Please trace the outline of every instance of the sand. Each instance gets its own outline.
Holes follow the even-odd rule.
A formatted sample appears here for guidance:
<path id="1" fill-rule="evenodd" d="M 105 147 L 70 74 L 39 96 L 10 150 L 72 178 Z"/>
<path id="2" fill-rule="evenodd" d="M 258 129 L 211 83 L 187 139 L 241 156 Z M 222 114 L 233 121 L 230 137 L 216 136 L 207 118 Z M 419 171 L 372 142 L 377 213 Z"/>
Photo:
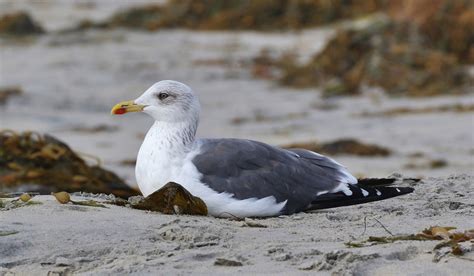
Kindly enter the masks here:
<path id="1" fill-rule="evenodd" d="M 461 230 L 474 229 L 473 214 L 473 175 L 461 175 L 445 178 L 428 178 L 417 184 L 415 192 L 410 195 L 373 203 L 265 219 L 253 219 L 247 222 L 207 217 L 166 215 L 110 205 L 106 209 L 71 205 L 61 205 L 51 196 L 39 196 L 32 199 L 43 204 L 23 207 L 6 211 L 0 211 L 0 231 L 17 231 L 16 235 L 0 236 L 0 274 L 14 273 L 19 275 L 28 274 L 65 273 L 70 272 L 87 275 L 108 274 L 158 274 L 167 275 L 204 274 L 274 274 L 289 275 L 294 274 L 351 275 L 469 275 L 472 271 L 474 256 L 472 242 L 466 245 L 471 251 L 460 258 L 449 254 L 433 262 L 439 252 L 432 249 L 440 241 L 398 241 L 394 243 L 360 248 L 349 248 L 343 243 L 363 240 L 370 236 L 390 236 L 387 230 L 394 234 L 414 234 L 433 225 L 454 226 Z M 249 224 L 266 227 L 243 227 Z"/>
<path id="2" fill-rule="evenodd" d="M 253 139 L 277 145 L 316 140 L 324 142 L 342 138 L 353 138 L 391 148 L 395 153 L 388 157 L 332 156 L 357 176 L 384 177 L 397 171 L 408 177 L 423 177 L 414 194 L 381 202 L 257 221 L 267 228 L 242 227 L 243 222 L 205 217 L 171 216 L 112 206 L 106 209 L 58 205 L 50 195 L 34 198 L 42 204 L 0 212 L 0 231 L 19 231 L 14 235 L 0 236 L 0 273 L 37 274 L 72 272 L 87 274 L 272 274 L 316 274 L 398 275 L 403 274 L 466 275 L 473 266 L 473 254 L 469 253 L 462 259 L 448 255 L 433 263 L 435 241 L 407 241 L 362 248 L 347 248 L 345 242 L 362 240 L 371 235 L 384 236 L 389 235 L 376 219 L 394 234 L 414 234 L 432 225 L 455 226 L 462 230 L 474 228 L 473 218 L 474 113 L 447 112 L 381 117 L 366 117 L 356 115 L 365 112 L 378 112 L 400 107 L 422 108 L 456 104 L 474 104 L 472 95 L 415 99 L 386 97 L 376 89 L 368 88 L 362 97 L 322 99 L 318 89 L 298 90 L 277 86 L 274 82 L 253 79 L 247 64 L 265 47 L 277 54 L 290 50 L 297 51 L 303 60 L 322 48 L 335 31 L 332 27 L 282 33 L 234 32 L 194 32 L 182 30 L 165 30 L 151 33 L 122 30 L 104 31 L 96 30 L 61 35 L 55 31 L 72 26 L 82 19 L 104 19 L 118 9 L 128 6 L 130 1 L 91 1 L 75 4 L 70 1 L 22 1 L 2 0 L 0 6 L 1 14 L 26 8 L 50 33 L 37 38 L 17 41 L 0 39 L 0 86 L 20 86 L 25 93 L 0 107 L 0 129 L 32 130 L 55 135 L 77 151 L 98 156 L 106 166 L 135 186 L 133 166 L 123 165 L 122 160 L 134 160 L 144 134 L 152 121 L 142 114 L 118 117 L 109 115 L 110 108 L 119 101 L 136 98 L 155 81 L 173 79 L 187 83 L 199 93 L 203 110 L 198 136 L 203 137 L 232 137 Z M 426 165 L 431 159 L 444 159 L 448 165 L 435 169 Z M 109 126 L 108 131 L 82 132 L 76 128 L 93 128 L 99 125 Z M 414 153 L 422 153 L 423 157 L 414 157 Z M 243 118 L 244 123 L 234 123 Z"/>

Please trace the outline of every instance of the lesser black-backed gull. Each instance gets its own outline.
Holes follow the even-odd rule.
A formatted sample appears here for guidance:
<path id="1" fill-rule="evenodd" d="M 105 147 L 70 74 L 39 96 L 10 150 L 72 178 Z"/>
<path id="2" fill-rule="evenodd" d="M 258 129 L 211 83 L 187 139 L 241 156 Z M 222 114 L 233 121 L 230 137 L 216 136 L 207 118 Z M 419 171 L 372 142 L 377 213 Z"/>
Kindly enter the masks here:
<path id="1" fill-rule="evenodd" d="M 413 192 L 411 187 L 387 187 L 392 181 L 384 179 L 360 182 L 340 164 L 330 158 L 314 152 L 302 149 L 283 149 L 255 141 L 239 139 L 195 139 L 199 120 L 200 106 L 197 96 L 190 87 L 179 82 L 166 80 L 156 83 L 135 100 L 120 103 L 113 107 L 112 114 L 119 114 L 141 111 L 149 115 L 155 120 L 148 132 L 139 151 L 135 170 L 137 183 L 144 196 L 149 195 L 171 181 L 179 183 L 194 195 L 199 197 L 206 203 L 210 215 L 218 216 L 259 217 L 280 215 L 310 210 L 357 204 L 384 199 Z"/>

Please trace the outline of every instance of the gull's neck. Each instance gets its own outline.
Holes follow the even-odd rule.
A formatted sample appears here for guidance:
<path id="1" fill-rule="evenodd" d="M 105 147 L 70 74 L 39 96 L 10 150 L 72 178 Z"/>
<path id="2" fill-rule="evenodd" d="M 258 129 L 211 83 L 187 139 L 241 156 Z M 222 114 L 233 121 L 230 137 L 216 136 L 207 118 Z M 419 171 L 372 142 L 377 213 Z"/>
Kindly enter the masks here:
<path id="1" fill-rule="evenodd" d="M 153 147 L 162 151 L 177 154 L 186 154 L 193 148 L 194 144 L 197 127 L 197 121 L 174 122 L 172 123 L 169 122 L 155 121 L 153 125 L 149 130 L 146 136 L 143 144 L 153 144 Z"/>
<path id="2" fill-rule="evenodd" d="M 198 122 L 196 121 L 181 122 L 175 123 L 156 121 L 149 130 L 141 146 L 137 157 L 137 161 L 135 170 L 137 182 L 142 193 L 146 196 L 157 190 L 170 181 L 176 181 L 176 178 L 181 174 L 181 170 L 189 153 L 195 148 L 195 136 Z"/>

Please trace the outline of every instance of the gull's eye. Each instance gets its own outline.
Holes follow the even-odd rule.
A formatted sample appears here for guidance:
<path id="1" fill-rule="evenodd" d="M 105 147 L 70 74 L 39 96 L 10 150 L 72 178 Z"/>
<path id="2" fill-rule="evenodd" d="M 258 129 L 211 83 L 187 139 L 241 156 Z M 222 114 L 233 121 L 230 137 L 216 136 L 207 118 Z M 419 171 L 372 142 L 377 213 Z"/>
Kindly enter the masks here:
<path id="1" fill-rule="evenodd" d="M 163 100 L 169 97 L 169 94 L 164 92 L 158 94 L 158 98 L 159 100 Z"/>

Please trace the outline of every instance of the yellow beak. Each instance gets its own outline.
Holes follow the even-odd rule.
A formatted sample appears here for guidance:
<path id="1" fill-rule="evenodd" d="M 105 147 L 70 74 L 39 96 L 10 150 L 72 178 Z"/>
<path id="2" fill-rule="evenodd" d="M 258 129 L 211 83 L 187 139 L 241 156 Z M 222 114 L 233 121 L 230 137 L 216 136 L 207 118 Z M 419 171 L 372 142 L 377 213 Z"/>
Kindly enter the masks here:
<path id="1" fill-rule="evenodd" d="M 143 111 L 143 109 L 147 106 L 145 105 L 139 105 L 137 104 L 133 101 L 125 101 L 117 104 L 112 108 L 111 113 L 111 114 L 116 115 L 121 115 L 130 112 L 138 112 Z"/>

